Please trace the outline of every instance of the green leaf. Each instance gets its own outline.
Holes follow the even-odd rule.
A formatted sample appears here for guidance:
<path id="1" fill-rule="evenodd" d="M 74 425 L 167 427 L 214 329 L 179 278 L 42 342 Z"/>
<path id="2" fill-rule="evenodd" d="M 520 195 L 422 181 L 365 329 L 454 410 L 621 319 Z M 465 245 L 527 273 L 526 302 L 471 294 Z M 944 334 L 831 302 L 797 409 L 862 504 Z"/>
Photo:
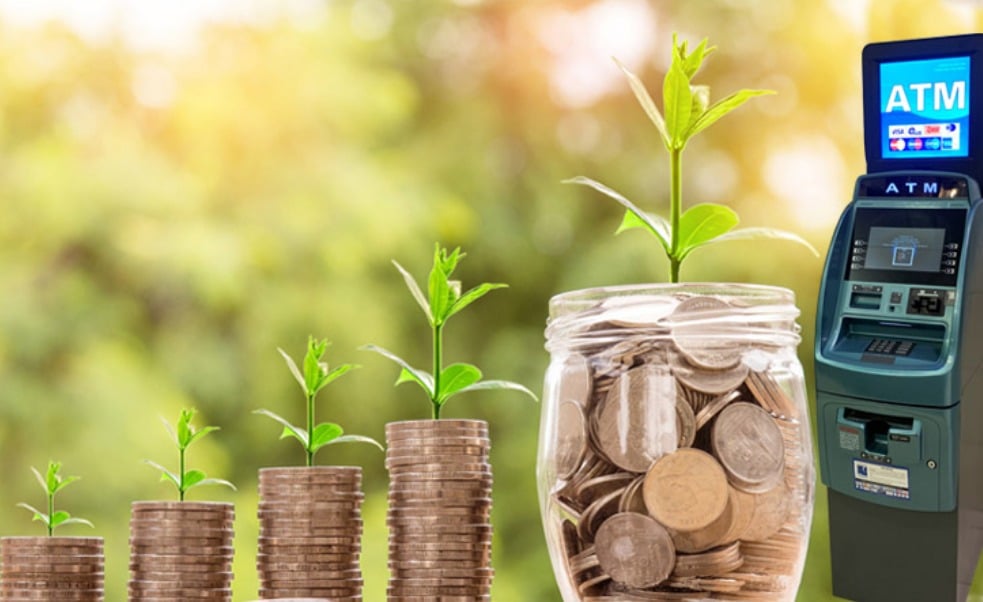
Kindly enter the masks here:
<path id="1" fill-rule="evenodd" d="M 203 471 L 197 470 L 189 470 L 185 472 L 183 482 L 185 490 L 189 489 L 206 479 L 206 475 Z"/>
<path id="2" fill-rule="evenodd" d="M 81 524 L 86 525 L 94 529 L 94 525 L 89 520 L 81 518 L 72 517 L 64 520 L 60 523 L 61 525 L 76 524 Z"/>
<path id="3" fill-rule="evenodd" d="M 39 521 L 46 525 L 50 523 L 47 514 L 40 511 L 28 504 L 24 503 L 18 503 L 17 506 L 28 510 L 33 513 L 32 521 Z"/>
<path id="4" fill-rule="evenodd" d="M 638 227 L 643 227 L 656 236 L 663 248 L 669 253 L 671 243 L 670 228 L 669 224 L 661 217 L 647 214 L 619 193 L 596 181 L 582 176 L 576 177 L 562 181 L 564 183 L 585 185 L 594 189 L 621 204 L 634 217 L 630 218 L 625 217 L 618 231 Z M 630 222 L 629 227 L 625 226 L 626 222 Z"/>
<path id="5" fill-rule="evenodd" d="M 514 382 L 501 380 L 486 380 L 471 385 L 459 390 L 456 394 L 475 391 L 490 390 L 511 390 L 520 392 L 526 394 L 534 400 L 538 402 L 538 397 L 531 391 L 522 385 Z"/>
<path id="6" fill-rule="evenodd" d="M 160 481 L 169 481 L 175 485 L 180 490 L 181 485 L 179 476 L 158 463 L 148 460 L 144 460 L 145 463 L 153 467 L 162 473 Z"/>
<path id="7" fill-rule="evenodd" d="M 315 394 L 332 382 L 352 370 L 361 367 L 353 364 L 342 364 L 324 375 L 311 394 Z"/>
<path id="8" fill-rule="evenodd" d="M 223 479 L 211 478 L 206 478 L 196 483 L 192 486 L 186 487 L 186 490 L 191 488 L 206 485 L 222 485 L 230 488 L 235 491 L 237 489 L 234 484 L 228 481 Z"/>
<path id="9" fill-rule="evenodd" d="M 674 59 L 664 79 L 663 96 L 663 106 L 667 132 L 670 140 L 671 148 L 679 149 L 684 147 L 690 125 L 693 101 L 689 79 L 678 61 Z"/>
<path id="10" fill-rule="evenodd" d="M 193 432 L 190 423 L 194 416 L 195 412 L 192 408 L 182 410 L 177 423 L 177 441 L 179 448 L 184 449 L 187 447 L 190 442 Z"/>
<path id="11" fill-rule="evenodd" d="M 754 90 L 744 89 L 731 94 L 710 106 L 704 113 L 696 118 L 690 126 L 685 135 L 686 140 L 688 140 L 714 123 L 721 118 L 742 105 L 749 100 L 754 97 L 763 95 L 774 94 L 774 91 L 768 90 Z"/>
<path id="12" fill-rule="evenodd" d="M 729 231 L 737 225 L 739 221 L 737 214 L 727 206 L 717 204 L 705 203 L 693 206 L 681 216 L 679 227 L 679 253 L 680 259 L 684 257 L 692 250 Z"/>
<path id="13" fill-rule="evenodd" d="M 358 435 L 344 435 L 334 439 L 327 443 L 330 445 L 341 443 L 358 442 L 371 444 L 379 448 L 380 450 L 385 451 L 384 447 L 378 442 L 376 440 L 369 437 Z"/>
<path id="14" fill-rule="evenodd" d="M 685 51 L 687 43 L 683 42 L 680 48 L 680 56 L 682 60 L 682 66 L 683 70 L 690 79 L 697 73 L 706 57 L 708 55 L 716 49 L 716 47 L 707 47 L 708 39 L 704 38 L 697 47 L 691 54 L 687 55 Z M 676 36 L 674 36 L 674 46 L 676 43 Z"/>
<path id="15" fill-rule="evenodd" d="M 308 342 L 308 349 L 304 359 L 304 374 L 305 390 L 310 396 L 315 392 L 324 375 L 328 372 L 327 364 L 320 361 L 324 354 L 329 343 L 327 340 L 317 340 L 310 336 Z"/>
<path id="16" fill-rule="evenodd" d="M 58 483 L 55 488 L 51 493 L 53 494 L 58 492 L 65 488 L 66 486 L 81 479 L 77 476 L 68 476 L 70 477 L 59 478 Z"/>
<path id="17" fill-rule="evenodd" d="M 391 352 L 385 349 L 375 345 L 364 345 L 361 349 L 375 352 L 388 358 L 403 368 L 395 384 L 398 385 L 408 381 L 416 382 L 428 395 L 431 399 L 435 399 L 433 377 L 429 373 L 411 366 L 404 360 Z"/>
<path id="18" fill-rule="evenodd" d="M 70 519 L 71 515 L 66 511 L 60 510 L 54 512 L 51 517 L 49 523 L 52 528 L 56 527 L 61 524 Z"/>
<path id="19" fill-rule="evenodd" d="M 734 230 L 729 232 L 716 238 L 714 242 L 720 242 L 738 240 L 755 240 L 764 239 L 783 240 L 796 243 L 808 249 L 814 256 L 819 257 L 820 255 L 817 249 L 807 241 L 798 235 L 785 231 L 777 229 L 764 227 L 751 227 Z"/>
<path id="20" fill-rule="evenodd" d="M 701 85 L 691 85 L 691 89 L 693 101 L 693 105 L 691 115 L 691 123 L 697 119 L 705 112 L 709 104 L 710 92 L 709 86 Z"/>
<path id="21" fill-rule="evenodd" d="M 448 398 L 463 389 L 476 383 L 481 380 L 482 373 L 476 366 L 465 363 L 455 363 L 448 366 L 441 372 L 440 389 L 437 394 L 437 399 L 438 403 L 442 403 Z"/>
<path id="22" fill-rule="evenodd" d="M 43 491 L 50 494 L 45 477 L 41 475 L 41 473 L 35 468 L 31 466 L 31 470 L 35 476 Z"/>
<path id="23" fill-rule="evenodd" d="M 424 312 L 431 325 L 433 325 L 433 315 L 429 304 L 422 291 L 410 273 L 406 270 L 397 262 L 394 259 L 392 262 L 403 276 L 404 280 L 412 295 Z"/>
<path id="24" fill-rule="evenodd" d="M 630 87 L 636 98 L 649 118 L 656 127 L 662 139 L 665 146 L 669 148 L 671 144 L 671 140 L 667 131 L 665 121 L 641 80 L 624 65 L 616 59 L 614 60 L 626 76 Z"/>
<path id="25" fill-rule="evenodd" d="M 343 435 L 343 429 L 339 424 L 325 422 L 317 425 L 313 430 L 310 446 L 310 451 L 314 452 L 323 446 Z"/>
<path id="26" fill-rule="evenodd" d="M 458 297 L 446 315 L 445 320 L 454 315 L 485 295 L 492 290 L 503 288 L 507 288 L 508 284 L 496 283 L 482 283 Z"/>
<path id="27" fill-rule="evenodd" d="M 58 472 L 61 467 L 61 463 L 52 461 L 49 461 L 46 473 L 46 489 L 49 494 L 52 494 L 57 491 L 59 480 Z"/>
<path id="28" fill-rule="evenodd" d="M 281 439 L 289 437 L 293 437 L 299 441 L 306 450 L 308 446 L 308 439 L 306 429 L 294 426 L 289 421 L 270 411 L 265 409 L 253 410 L 253 414 L 263 415 L 269 417 L 282 425 L 284 429 L 280 437 Z"/>
<path id="29" fill-rule="evenodd" d="M 186 446 L 189 446 L 193 443 L 214 431 L 220 430 L 220 427 L 214 426 L 205 426 L 201 430 L 193 432 Z"/>
<path id="30" fill-rule="evenodd" d="M 448 281 L 449 273 L 445 272 L 439 246 L 435 249 L 434 262 L 429 274 L 428 283 L 429 304 L 431 312 L 432 324 L 439 326 L 445 321 L 447 311 L 453 302 L 451 290 Z"/>
<path id="31" fill-rule="evenodd" d="M 306 385 L 304 377 L 300 370 L 292 358 L 282 349 L 278 347 L 277 349 L 281 355 L 282 355 L 295 379 L 306 393 Z"/>

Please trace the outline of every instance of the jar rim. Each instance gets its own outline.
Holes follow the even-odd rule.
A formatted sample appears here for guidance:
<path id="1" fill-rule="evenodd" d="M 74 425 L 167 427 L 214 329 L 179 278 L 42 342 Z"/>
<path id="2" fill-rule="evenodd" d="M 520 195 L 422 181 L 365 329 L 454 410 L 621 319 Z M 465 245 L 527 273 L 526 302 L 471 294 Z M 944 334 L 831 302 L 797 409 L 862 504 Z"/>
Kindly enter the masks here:
<path id="1" fill-rule="evenodd" d="M 646 283 L 593 287 L 562 292 L 551 297 L 549 302 L 550 316 L 553 318 L 593 307 L 601 300 L 616 296 L 626 297 L 676 293 L 683 294 L 716 295 L 732 296 L 747 300 L 756 300 L 760 303 L 795 305 L 795 294 L 791 289 L 772 285 L 745 283 L 715 282 L 684 282 L 682 283 Z"/>

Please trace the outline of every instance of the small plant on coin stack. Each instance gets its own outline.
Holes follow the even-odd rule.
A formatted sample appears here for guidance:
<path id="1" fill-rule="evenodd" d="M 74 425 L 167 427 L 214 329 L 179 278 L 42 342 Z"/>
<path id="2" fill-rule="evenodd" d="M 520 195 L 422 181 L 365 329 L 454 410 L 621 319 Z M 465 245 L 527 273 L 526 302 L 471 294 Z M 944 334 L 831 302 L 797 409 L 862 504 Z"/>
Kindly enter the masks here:
<path id="1" fill-rule="evenodd" d="M 55 528 L 63 525 L 74 524 L 83 524 L 93 528 L 93 523 L 85 519 L 73 517 L 66 511 L 62 510 L 56 511 L 54 507 L 55 495 L 70 484 L 81 478 L 76 476 L 62 477 L 59 473 L 61 469 L 61 462 L 49 461 L 44 477 L 36 468 L 30 467 L 41 487 L 45 491 L 47 499 L 47 512 L 43 512 L 25 503 L 19 503 L 18 506 L 28 510 L 34 514 L 33 520 L 42 522 L 46 527 L 48 536 L 52 536 Z"/>
<path id="2" fill-rule="evenodd" d="M 162 465 L 150 460 L 145 460 L 146 463 L 162 472 L 161 481 L 170 482 L 177 488 L 180 502 L 184 500 L 187 491 L 198 486 L 209 485 L 222 485 L 235 490 L 235 486 L 231 482 L 222 479 L 210 478 L 201 470 L 193 469 L 186 469 L 186 456 L 187 450 L 191 445 L 211 433 L 220 429 L 215 426 L 207 426 L 197 430 L 191 423 L 196 413 L 194 409 L 182 409 L 175 426 L 162 419 L 165 427 L 177 446 L 179 455 L 179 467 L 177 473 L 173 472 Z"/>
<path id="3" fill-rule="evenodd" d="M 361 599 L 362 580 L 359 562 L 362 530 L 361 507 L 364 496 L 361 488 L 362 472 L 358 466 L 314 466 L 316 452 L 327 445 L 350 442 L 368 443 L 383 449 L 374 439 L 358 435 L 345 435 L 341 426 L 332 422 L 317 423 L 315 411 L 315 398 L 322 389 L 357 366 L 342 364 L 331 369 L 322 360 L 329 343 L 310 336 L 301 369 L 283 349 L 279 352 L 304 393 L 306 401 L 306 428 L 296 426 L 277 414 L 264 409 L 253 412 L 269 417 L 283 426 L 281 438 L 294 438 L 304 447 L 307 465 L 300 467 L 270 467 L 260 469 L 258 515 L 260 526 L 257 566 L 260 582 L 260 594 L 263 599 Z"/>
<path id="4" fill-rule="evenodd" d="M 365 349 L 381 354 L 398 364 L 402 368 L 395 385 L 410 382 L 417 384 L 428 396 L 431 406 L 433 419 L 439 419 L 443 407 L 449 399 L 462 393 L 483 390 L 516 390 L 536 399 L 535 394 L 520 384 L 503 380 L 482 380 L 483 374 L 479 367 L 466 363 L 454 363 L 443 367 L 443 331 L 449 319 L 491 291 L 508 286 L 500 283 L 483 283 L 470 289 L 462 294 L 461 282 L 450 279 L 459 262 L 466 255 L 457 248 L 450 252 L 436 244 L 434 250 L 433 263 L 428 279 L 428 294 L 425 295 L 413 276 L 397 262 L 392 261 L 403 277 L 411 294 L 426 316 L 432 331 L 432 370 L 429 374 L 424 370 L 414 367 L 394 353 L 375 345 L 366 345 Z"/>
<path id="5" fill-rule="evenodd" d="M 60 476 L 61 462 L 49 461 L 45 475 L 32 467 L 32 472 L 47 496 L 47 511 L 41 511 L 23 502 L 17 505 L 33 513 L 33 519 L 46 525 L 47 535 L 40 537 L 0 537 L 0 600 L 67 600 L 66 592 L 70 592 L 72 600 L 99 602 L 103 600 L 104 549 L 102 537 L 67 537 L 54 535 L 54 529 L 71 524 L 82 524 L 92 527 L 92 523 L 84 519 L 72 517 L 67 511 L 55 509 L 55 495 L 80 478 Z"/>
<path id="6" fill-rule="evenodd" d="M 489 600 L 493 571 L 491 564 L 492 527 L 490 523 L 492 474 L 488 458 L 490 443 L 486 421 L 440 419 L 443 406 L 455 395 L 478 390 L 515 390 L 536 398 L 530 390 L 511 381 L 483 380 L 483 373 L 475 366 L 461 362 L 443 366 L 443 332 L 449 319 L 501 284 L 484 283 L 462 293 L 461 283 L 450 278 L 464 254 L 458 249 L 449 251 L 436 245 L 426 295 L 413 277 L 399 263 L 393 262 L 419 306 L 423 310 L 432 329 L 432 373 L 414 367 L 391 352 L 376 346 L 365 347 L 396 362 L 402 368 L 396 383 L 413 382 L 423 389 L 430 401 L 433 419 L 393 422 L 386 425 L 387 449 L 386 464 L 390 475 L 388 515 L 390 580 L 387 592 L 390 600 L 445 599 Z"/>
<path id="7" fill-rule="evenodd" d="M 294 438 L 303 446 L 306 456 L 306 466 L 313 466 L 315 455 L 322 447 L 333 444 L 352 442 L 370 443 L 383 450 L 381 444 L 371 438 L 358 435 L 345 435 L 342 426 L 331 422 L 317 423 L 315 401 L 319 392 L 329 384 L 359 366 L 346 363 L 329 370 L 329 365 L 321 360 L 330 344 L 327 340 L 316 340 L 312 335 L 308 341 L 307 351 L 303 363 L 303 371 L 299 368 L 294 360 L 282 349 L 277 349 L 286 362 L 292 374 L 304 392 L 306 401 L 306 429 L 296 426 L 274 412 L 264 409 L 255 410 L 254 413 L 267 416 L 283 426 L 281 438 Z"/>
<path id="8" fill-rule="evenodd" d="M 669 153 L 669 220 L 645 212 L 620 194 L 592 179 L 577 177 L 566 182 L 587 186 L 615 200 L 626 210 L 617 233 L 640 227 L 654 235 L 668 256 L 670 284 L 643 284 L 573 291 L 552 297 L 546 337 L 552 360 L 547 373 L 537 466 L 541 504 L 554 569 L 564 602 L 620 600 L 717 599 L 792 602 L 802 573 L 813 508 L 814 473 L 803 372 L 795 351 L 800 339 L 793 291 L 777 287 L 731 283 L 679 283 L 680 265 L 693 251 L 710 243 L 745 239 L 782 239 L 816 251 L 799 236 L 770 228 L 737 228 L 738 214 L 724 205 L 705 203 L 682 209 L 682 152 L 694 136 L 765 90 L 740 90 L 711 105 L 708 88 L 691 82 L 713 48 L 704 40 L 693 49 L 673 38 L 671 63 L 663 81 L 661 113 L 637 76 L 618 64 Z"/>

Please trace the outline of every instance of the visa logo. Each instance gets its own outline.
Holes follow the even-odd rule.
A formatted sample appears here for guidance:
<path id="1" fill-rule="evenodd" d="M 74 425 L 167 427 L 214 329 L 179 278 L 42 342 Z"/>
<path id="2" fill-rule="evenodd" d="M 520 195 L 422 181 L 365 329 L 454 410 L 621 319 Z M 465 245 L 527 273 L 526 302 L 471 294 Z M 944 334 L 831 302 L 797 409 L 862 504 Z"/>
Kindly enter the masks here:
<path id="1" fill-rule="evenodd" d="M 949 84 L 945 82 L 927 83 L 912 83 L 907 86 L 897 85 L 892 86 L 884 111 L 887 114 L 895 111 L 912 112 L 912 100 L 914 100 L 914 111 L 926 111 L 926 96 L 931 96 L 932 110 L 936 111 L 966 108 L 966 81 L 955 81 Z"/>

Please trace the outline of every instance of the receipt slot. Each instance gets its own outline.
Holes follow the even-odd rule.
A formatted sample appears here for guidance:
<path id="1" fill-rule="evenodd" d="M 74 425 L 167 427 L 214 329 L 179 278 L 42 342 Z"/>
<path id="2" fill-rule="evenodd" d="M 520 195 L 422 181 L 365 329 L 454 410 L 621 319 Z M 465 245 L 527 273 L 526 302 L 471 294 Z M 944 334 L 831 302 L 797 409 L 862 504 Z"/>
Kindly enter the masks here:
<path id="1" fill-rule="evenodd" d="M 853 197 L 835 229 L 824 269 L 818 305 L 815 357 L 816 409 L 821 477 L 828 490 L 830 545 L 834 595 L 860 602 L 965 602 L 983 545 L 983 219 L 978 181 L 983 174 L 983 125 L 974 123 L 983 110 L 983 35 L 971 35 L 868 45 L 863 54 L 865 134 L 868 174 L 858 178 Z"/>

